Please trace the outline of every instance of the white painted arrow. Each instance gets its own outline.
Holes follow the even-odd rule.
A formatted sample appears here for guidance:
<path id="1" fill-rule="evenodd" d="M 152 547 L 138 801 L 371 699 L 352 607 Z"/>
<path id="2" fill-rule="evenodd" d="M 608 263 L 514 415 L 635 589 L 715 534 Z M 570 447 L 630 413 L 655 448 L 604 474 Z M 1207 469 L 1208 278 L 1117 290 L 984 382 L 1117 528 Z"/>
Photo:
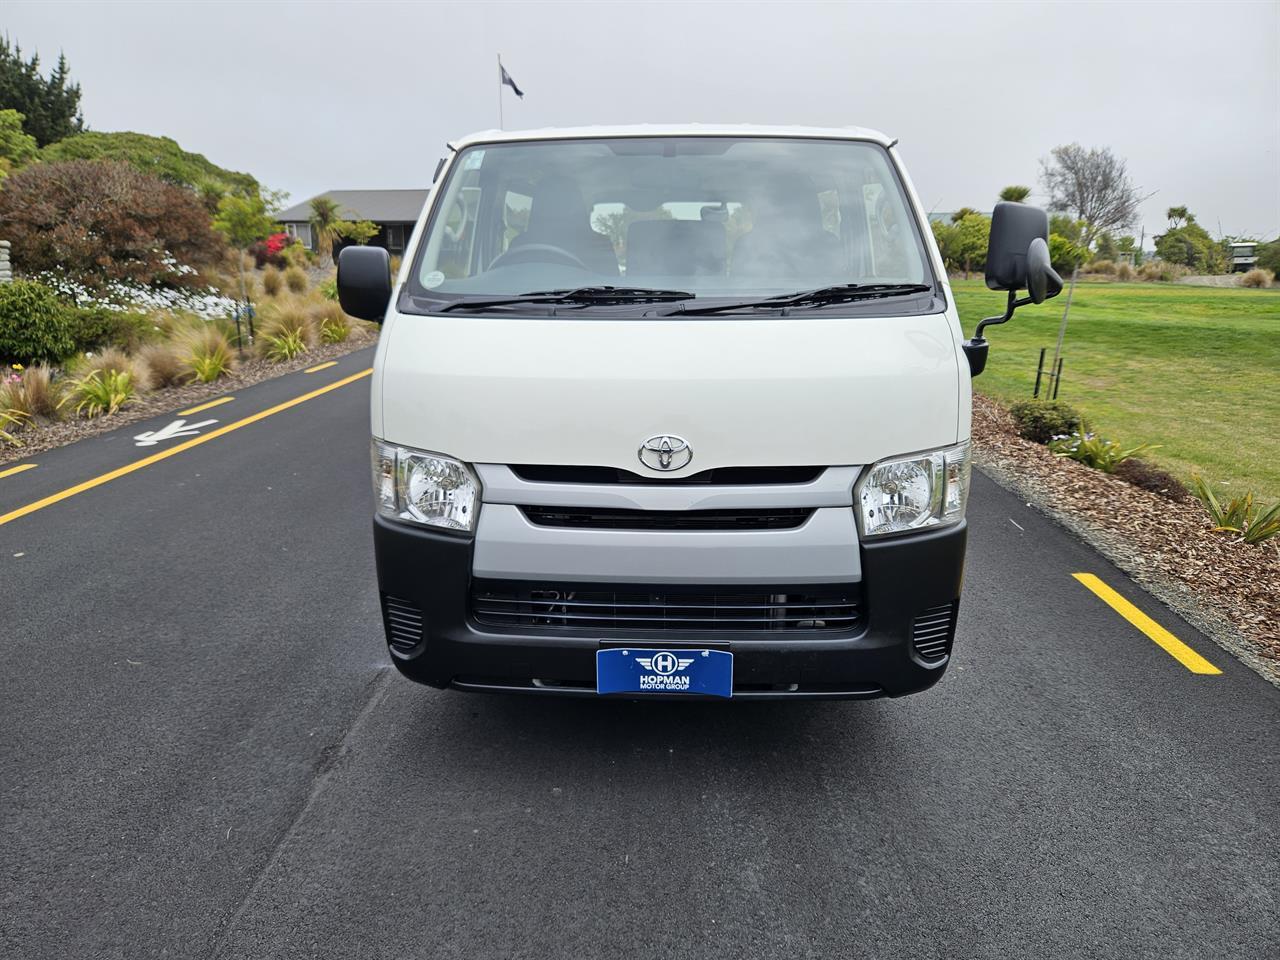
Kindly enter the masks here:
<path id="1" fill-rule="evenodd" d="M 180 419 L 172 422 L 159 430 L 145 432 L 134 437 L 137 446 L 149 446 L 181 436 L 197 435 L 201 428 L 209 426 L 218 422 L 216 419 L 205 420 L 198 423 L 187 424 L 184 420 Z"/>

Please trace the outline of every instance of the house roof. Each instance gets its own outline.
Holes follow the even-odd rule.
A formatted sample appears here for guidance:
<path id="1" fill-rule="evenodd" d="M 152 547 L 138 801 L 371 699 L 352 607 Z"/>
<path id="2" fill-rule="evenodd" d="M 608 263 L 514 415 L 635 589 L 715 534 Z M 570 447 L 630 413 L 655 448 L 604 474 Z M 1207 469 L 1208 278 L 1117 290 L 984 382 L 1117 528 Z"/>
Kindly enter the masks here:
<path id="1" fill-rule="evenodd" d="M 369 190 L 331 190 L 319 195 L 333 200 L 338 204 L 341 216 L 347 219 L 368 220 L 378 223 L 416 222 L 429 193 L 428 189 L 373 189 Z M 277 223 L 300 223 L 310 221 L 312 198 L 288 208 L 276 216 Z"/>
<path id="2" fill-rule="evenodd" d="M 532 130 L 485 130 L 454 140 L 450 145 L 457 149 L 479 143 L 490 143 L 558 139 L 693 136 L 782 137 L 813 139 L 835 139 L 868 140 L 888 146 L 894 141 L 879 131 L 854 126 L 834 128 L 826 127 L 692 124 L 645 124 L 639 125 L 598 126 L 536 129 Z"/>

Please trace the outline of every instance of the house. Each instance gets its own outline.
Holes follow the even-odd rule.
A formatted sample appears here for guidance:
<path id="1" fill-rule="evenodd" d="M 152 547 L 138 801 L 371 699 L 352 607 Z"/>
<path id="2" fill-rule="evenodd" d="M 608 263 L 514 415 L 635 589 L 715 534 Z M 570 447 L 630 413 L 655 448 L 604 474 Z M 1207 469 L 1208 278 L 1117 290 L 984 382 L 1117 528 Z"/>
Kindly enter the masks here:
<path id="1" fill-rule="evenodd" d="M 349 220 L 368 220 L 379 226 L 379 232 L 369 241 L 370 245 L 383 247 L 394 255 L 402 254 L 429 192 L 427 189 L 374 189 L 370 190 L 332 190 L 318 195 L 332 200 L 338 205 L 341 218 Z M 310 225 L 312 198 L 288 208 L 275 218 L 290 236 L 296 237 L 310 249 L 315 250 L 317 245 Z"/>

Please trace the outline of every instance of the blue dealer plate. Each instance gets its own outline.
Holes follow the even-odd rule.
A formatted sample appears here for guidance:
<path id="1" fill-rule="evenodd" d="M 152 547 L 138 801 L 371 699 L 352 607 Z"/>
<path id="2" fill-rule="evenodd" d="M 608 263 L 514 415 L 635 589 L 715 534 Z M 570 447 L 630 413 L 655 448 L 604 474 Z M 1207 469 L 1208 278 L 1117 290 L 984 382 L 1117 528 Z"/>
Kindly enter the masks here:
<path id="1" fill-rule="evenodd" d="M 733 654 L 725 651 L 696 649 L 650 649 L 614 648 L 597 651 L 597 694 L 687 694 L 728 698 L 732 696 L 733 672 Z"/>

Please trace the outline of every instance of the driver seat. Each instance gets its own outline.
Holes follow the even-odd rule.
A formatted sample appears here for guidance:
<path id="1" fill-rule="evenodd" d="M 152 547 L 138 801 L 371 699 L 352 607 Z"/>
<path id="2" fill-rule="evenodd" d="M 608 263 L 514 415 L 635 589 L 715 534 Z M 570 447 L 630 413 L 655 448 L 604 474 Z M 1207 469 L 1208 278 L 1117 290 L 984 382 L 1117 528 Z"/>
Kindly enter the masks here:
<path id="1" fill-rule="evenodd" d="M 531 244 L 546 244 L 560 248 L 579 258 L 592 272 L 604 275 L 619 276 L 618 262 L 611 240 L 591 228 L 588 209 L 576 184 L 565 175 L 548 175 L 534 187 L 527 229 L 511 241 L 508 250 Z"/>

